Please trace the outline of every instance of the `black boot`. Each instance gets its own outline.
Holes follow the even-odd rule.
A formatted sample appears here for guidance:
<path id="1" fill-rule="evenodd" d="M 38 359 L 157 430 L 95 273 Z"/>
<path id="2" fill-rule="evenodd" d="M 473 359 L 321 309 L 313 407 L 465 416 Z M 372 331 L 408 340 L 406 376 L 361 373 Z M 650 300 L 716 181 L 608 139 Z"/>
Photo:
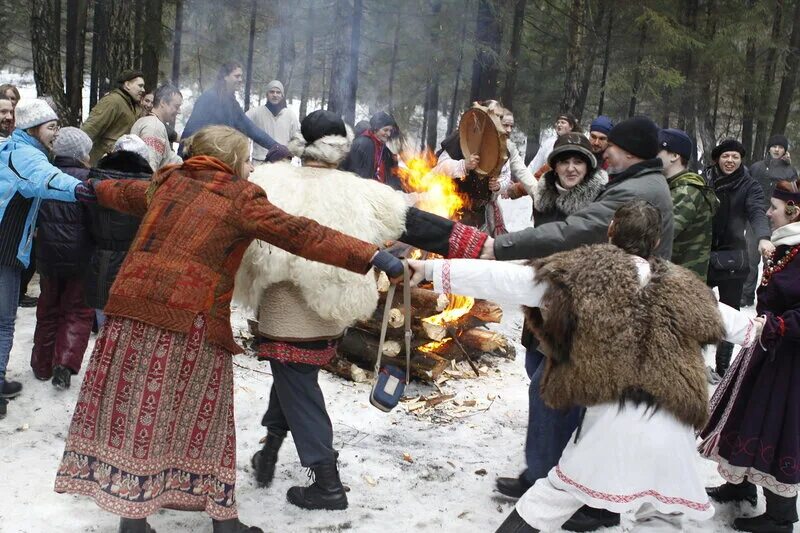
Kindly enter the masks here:
<path id="1" fill-rule="evenodd" d="M 237 518 L 220 521 L 212 518 L 213 529 L 213 533 L 263 533 L 263 530 L 257 527 L 244 525 Z"/>
<path id="2" fill-rule="evenodd" d="M 58 365 L 53 368 L 53 373 L 52 382 L 53 386 L 57 388 L 62 390 L 69 389 L 71 380 L 71 370 L 64 366 Z"/>
<path id="3" fill-rule="evenodd" d="M 119 533 L 156 533 L 156 531 L 150 527 L 145 518 L 139 519 L 122 518 L 120 518 Z"/>
<path id="4" fill-rule="evenodd" d="M 287 493 L 287 500 L 294 505 L 306 509 L 345 510 L 348 506 L 347 496 L 340 479 L 336 463 L 329 463 L 312 468 L 315 480 L 313 484 L 307 487 L 301 487 L 297 486 L 291 487 Z"/>
<path id="5" fill-rule="evenodd" d="M 496 478 L 496 489 L 502 494 L 514 498 L 519 498 L 533 485 L 524 478 L 524 472 L 518 478 L 502 477 Z"/>
<path id="6" fill-rule="evenodd" d="M 535 529 L 522 519 L 522 518 L 518 513 L 515 508 L 512 512 L 496 531 L 495 533 L 539 533 L 539 530 Z M 504 478 L 507 479 L 514 479 L 512 478 Z"/>
<path id="7" fill-rule="evenodd" d="M 730 365 L 733 351 L 733 344 L 723 341 L 718 344 L 716 352 L 716 373 L 722 378 Z"/>
<path id="8" fill-rule="evenodd" d="M 755 485 L 746 480 L 739 484 L 725 483 L 717 487 L 706 488 L 706 492 L 711 499 L 719 503 L 740 502 L 747 502 L 756 507 L 758 496 L 757 489 Z"/>
<path id="9" fill-rule="evenodd" d="M 798 521 L 797 506 L 797 496 L 789 497 L 785 497 L 777 495 L 766 489 L 764 491 L 766 502 L 766 512 L 760 516 L 745 518 L 737 518 L 733 524 L 734 529 L 741 531 L 745 531 L 755 533 L 791 533 L 793 530 L 793 524 Z"/>
<path id="10" fill-rule="evenodd" d="M 618 526 L 620 523 L 620 515 L 604 509 L 597 509 L 585 505 L 573 514 L 573 515 L 562 527 L 564 530 L 576 532 L 590 532 L 601 528 Z"/>
<path id="11" fill-rule="evenodd" d="M 269 432 L 261 450 L 257 451 L 252 457 L 251 464 L 254 469 L 257 483 L 261 487 L 269 486 L 273 478 L 278 456 L 278 452 L 286 435 L 284 435 Z"/>

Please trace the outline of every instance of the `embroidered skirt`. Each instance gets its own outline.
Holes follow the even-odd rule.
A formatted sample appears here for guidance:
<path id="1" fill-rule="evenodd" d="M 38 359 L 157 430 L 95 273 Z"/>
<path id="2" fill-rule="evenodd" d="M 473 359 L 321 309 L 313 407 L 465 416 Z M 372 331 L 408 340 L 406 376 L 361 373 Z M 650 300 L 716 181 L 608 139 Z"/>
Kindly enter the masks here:
<path id="1" fill-rule="evenodd" d="M 55 484 L 56 492 L 91 496 L 100 507 L 123 517 L 143 518 L 163 508 L 207 512 L 213 519 L 226 520 L 237 516 L 235 501 L 236 451 L 231 353 L 205 341 L 206 321 L 199 314 L 189 333 L 177 333 L 127 318 L 111 317 L 105 325 L 97 341 L 80 391 Z"/>

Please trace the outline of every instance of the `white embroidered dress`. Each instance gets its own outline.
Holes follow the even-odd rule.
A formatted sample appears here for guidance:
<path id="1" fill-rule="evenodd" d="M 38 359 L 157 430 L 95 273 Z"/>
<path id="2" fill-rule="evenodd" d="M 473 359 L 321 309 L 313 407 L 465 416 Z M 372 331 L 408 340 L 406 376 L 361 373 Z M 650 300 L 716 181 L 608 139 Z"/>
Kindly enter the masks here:
<path id="1" fill-rule="evenodd" d="M 697 453 L 694 429 L 663 409 L 654 412 L 643 405 L 636 407 L 630 404 L 621 409 L 617 402 L 587 407 L 582 426 L 570 440 L 557 466 L 520 498 L 516 507 L 521 517 L 532 526 L 543 531 L 557 530 L 582 504 L 620 513 L 633 512 L 638 517 L 656 515 L 673 521 L 685 518 L 704 520 L 714 515 L 714 509 L 706 494 L 703 482 L 695 467 Z M 432 279 L 436 291 L 489 299 L 501 303 L 538 306 L 547 288 L 546 283 L 537 281 L 532 266 L 473 260 L 433 260 Z M 726 340 L 743 345 L 752 344 L 753 320 L 721 302 L 719 306 L 726 329 Z M 632 255 L 642 286 L 649 282 L 650 270 L 648 262 Z"/>

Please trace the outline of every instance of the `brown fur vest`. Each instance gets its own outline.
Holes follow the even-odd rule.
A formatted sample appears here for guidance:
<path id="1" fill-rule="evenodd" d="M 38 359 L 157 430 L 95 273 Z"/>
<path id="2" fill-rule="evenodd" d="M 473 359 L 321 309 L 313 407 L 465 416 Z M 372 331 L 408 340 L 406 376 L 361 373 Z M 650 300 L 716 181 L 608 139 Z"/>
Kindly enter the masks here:
<path id="1" fill-rule="evenodd" d="M 545 402 L 552 407 L 588 406 L 630 398 L 647 398 L 689 425 L 702 428 L 707 418 L 707 386 L 701 350 L 703 345 L 715 343 L 723 336 L 724 329 L 714 296 L 702 281 L 690 271 L 663 260 L 651 260 L 651 280 L 642 288 L 633 258 L 615 246 L 604 243 L 557 254 L 533 262 L 538 279 L 550 283 L 540 309 L 526 309 L 533 331 L 541 340 L 548 357 L 541 385 L 541 393 Z"/>

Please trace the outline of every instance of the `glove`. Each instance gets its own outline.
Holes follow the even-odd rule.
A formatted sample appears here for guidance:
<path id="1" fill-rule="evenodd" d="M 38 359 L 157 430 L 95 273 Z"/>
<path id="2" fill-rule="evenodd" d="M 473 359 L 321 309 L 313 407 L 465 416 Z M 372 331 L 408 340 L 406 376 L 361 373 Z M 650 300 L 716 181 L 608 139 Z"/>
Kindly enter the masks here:
<path id="1" fill-rule="evenodd" d="M 372 265 L 379 270 L 385 272 L 390 279 L 401 277 L 404 272 L 403 262 L 389 253 L 383 250 L 376 252 L 371 261 Z"/>
<path id="2" fill-rule="evenodd" d="M 95 180 L 87 180 L 86 182 L 82 182 L 77 185 L 74 192 L 76 200 L 85 203 L 97 203 L 97 198 L 94 186 Z"/>

